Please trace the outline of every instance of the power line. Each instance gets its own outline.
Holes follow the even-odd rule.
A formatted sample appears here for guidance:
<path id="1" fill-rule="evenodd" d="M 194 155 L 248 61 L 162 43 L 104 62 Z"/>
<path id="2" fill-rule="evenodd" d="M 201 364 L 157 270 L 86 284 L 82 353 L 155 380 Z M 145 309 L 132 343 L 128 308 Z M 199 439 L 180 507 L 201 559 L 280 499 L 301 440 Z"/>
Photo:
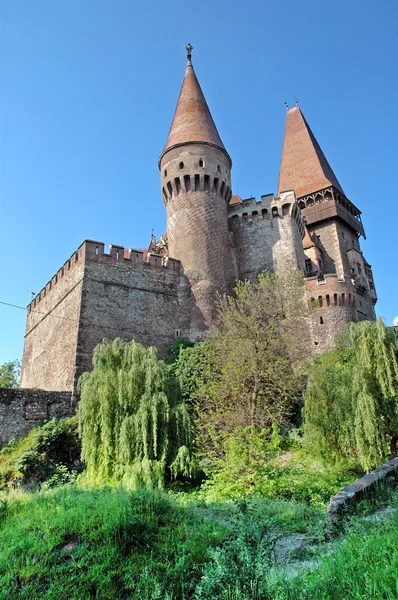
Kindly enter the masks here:
<path id="1" fill-rule="evenodd" d="M 66 317 L 61 316 L 37 310 L 31 310 L 30 313 L 31 315 L 33 313 L 67 321 L 75 323 L 81 323 L 86 326 L 97 327 L 99 325 L 92 322 L 87 321 L 83 321 L 79 319 L 73 319 Z M 0 300 L 0 304 L 15 308 L 20 309 L 26 312 L 29 310 L 25 307 L 3 301 Z M 105 325 L 101 323 L 101 328 L 111 329 L 120 332 L 120 327 L 116 327 L 109 325 Z"/>

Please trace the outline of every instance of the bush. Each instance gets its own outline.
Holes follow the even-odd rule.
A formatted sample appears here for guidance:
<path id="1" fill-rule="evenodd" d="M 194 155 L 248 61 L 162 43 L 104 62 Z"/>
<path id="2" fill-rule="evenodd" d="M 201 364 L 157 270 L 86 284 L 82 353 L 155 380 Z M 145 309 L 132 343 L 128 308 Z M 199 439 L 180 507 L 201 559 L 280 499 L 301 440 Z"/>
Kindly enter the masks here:
<path id="1" fill-rule="evenodd" d="M 0 489 L 23 485 L 38 486 L 42 483 L 48 481 L 48 486 L 73 481 L 77 472 L 83 468 L 80 459 L 81 446 L 77 431 L 77 419 L 74 417 L 58 421 L 54 419 L 32 430 L 27 436 L 4 447 L 0 453 Z"/>
<path id="2" fill-rule="evenodd" d="M 329 467 L 305 455 L 303 450 L 292 451 L 282 454 L 282 446 L 285 441 L 279 434 L 276 423 L 270 438 L 266 430 L 253 430 L 253 428 L 244 428 L 227 437 L 224 445 L 225 451 L 225 460 L 220 460 L 209 470 L 209 478 L 202 487 L 203 495 L 214 501 L 229 499 L 239 499 L 253 497 L 281 498 L 286 500 L 303 501 L 314 507 L 325 507 L 333 495 L 342 488 L 361 476 L 363 472 L 357 464 L 347 462 Z"/>

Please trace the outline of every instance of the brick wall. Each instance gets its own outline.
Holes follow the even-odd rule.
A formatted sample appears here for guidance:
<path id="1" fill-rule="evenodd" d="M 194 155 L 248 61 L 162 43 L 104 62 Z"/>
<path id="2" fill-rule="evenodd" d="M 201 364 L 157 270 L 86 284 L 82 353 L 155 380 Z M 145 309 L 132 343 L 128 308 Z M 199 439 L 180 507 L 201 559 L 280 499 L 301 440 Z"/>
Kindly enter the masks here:
<path id="1" fill-rule="evenodd" d="M 9 441 L 20 437 L 28 433 L 33 426 L 45 420 L 55 418 L 59 419 L 71 416 L 75 413 L 76 401 L 72 396 L 70 392 L 50 392 L 41 390 L 0 388 L 0 448 Z"/>

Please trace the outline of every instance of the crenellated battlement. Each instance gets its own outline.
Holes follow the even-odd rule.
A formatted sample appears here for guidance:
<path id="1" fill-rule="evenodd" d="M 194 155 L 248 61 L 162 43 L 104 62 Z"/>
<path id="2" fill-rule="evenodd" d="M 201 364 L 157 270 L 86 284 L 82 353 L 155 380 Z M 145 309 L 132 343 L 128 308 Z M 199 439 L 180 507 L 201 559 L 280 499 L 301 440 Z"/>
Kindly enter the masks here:
<path id="1" fill-rule="evenodd" d="M 285 192 L 276 198 L 272 194 L 262 195 L 259 201 L 252 197 L 242 200 L 237 196 L 231 199 L 237 198 L 237 201 L 229 204 L 228 208 L 229 218 L 229 227 L 231 231 L 240 227 L 251 226 L 254 222 L 271 221 L 275 218 L 283 218 L 290 215 L 296 222 L 302 239 L 304 238 L 305 234 L 304 222 L 300 211 L 297 204 L 294 192 Z"/>
<path id="2" fill-rule="evenodd" d="M 105 253 L 105 244 L 102 242 L 98 242 L 90 240 L 86 240 L 81 246 L 84 250 L 85 259 L 86 261 L 117 265 L 118 264 L 128 266 L 135 268 L 141 268 L 145 269 L 150 268 L 166 269 L 173 272 L 180 273 L 180 261 L 175 259 L 170 258 L 144 250 L 132 249 L 133 248 L 126 249 L 122 246 L 111 244 L 109 247 L 109 253 Z"/>
<path id="3" fill-rule="evenodd" d="M 63 265 L 57 272 L 47 283 L 40 291 L 30 303 L 27 308 L 29 312 L 37 307 L 57 285 L 59 282 L 69 275 L 71 271 L 74 271 L 76 267 L 82 263 L 83 259 L 82 244 L 71 256 Z"/>
<path id="4" fill-rule="evenodd" d="M 85 264 L 87 262 L 94 262 L 105 264 L 123 265 L 136 269 L 168 270 L 168 272 L 180 273 L 180 261 L 152 253 L 145 250 L 139 250 L 130 248 L 126 249 L 122 246 L 111 244 L 108 253 L 105 252 L 105 243 L 91 240 L 85 240 L 35 297 L 27 308 L 29 312 L 36 308 L 41 302 L 45 298 L 50 294 L 53 289 L 79 265 Z"/>

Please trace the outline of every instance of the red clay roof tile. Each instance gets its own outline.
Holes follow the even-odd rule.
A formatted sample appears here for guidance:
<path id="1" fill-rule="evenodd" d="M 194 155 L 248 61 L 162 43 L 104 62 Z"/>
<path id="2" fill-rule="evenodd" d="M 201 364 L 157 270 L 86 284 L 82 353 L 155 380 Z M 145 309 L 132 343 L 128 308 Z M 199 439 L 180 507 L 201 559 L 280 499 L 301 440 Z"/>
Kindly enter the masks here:
<path id="1" fill-rule="evenodd" d="M 226 152 L 216 127 L 190 60 L 188 60 L 184 78 L 173 119 L 167 141 L 163 150 L 161 158 L 165 152 L 173 147 L 190 142 L 200 142 L 214 145 Z"/>
<path id="2" fill-rule="evenodd" d="M 332 185 L 344 194 L 343 190 L 304 117 L 299 107 L 295 106 L 289 109 L 287 113 L 281 163 L 278 186 L 278 193 L 292 189 L 298 198 L 313 192 L 323 189 Z"/>

